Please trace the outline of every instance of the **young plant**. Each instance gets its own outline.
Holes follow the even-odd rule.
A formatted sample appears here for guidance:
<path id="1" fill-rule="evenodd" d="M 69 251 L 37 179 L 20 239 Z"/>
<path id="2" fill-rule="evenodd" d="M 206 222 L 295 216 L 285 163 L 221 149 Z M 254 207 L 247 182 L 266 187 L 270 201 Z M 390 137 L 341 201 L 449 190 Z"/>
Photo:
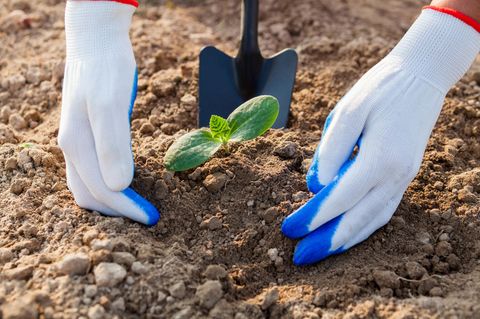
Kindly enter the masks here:
<path id="1" fill-rule="evenodd" d="M 164 161 L 165 167 L 171 171 L 184 171 L 201 165 L 214 155 L 222 147 L 228 151 L 228 144 L 232 142 L 240 142 L 253 139 L 263 134 L 274 124 L 279 112 L 279 107 L 278 100 L 272 96 L 265 95 L 256 97 L 244 103 L 237 108 L 225 119 L 216 115 L 212 115 L 210 119 L 210 128 L 202 128 L 188 133 L 182 136 L 172 144 L 165 154 Z"/>

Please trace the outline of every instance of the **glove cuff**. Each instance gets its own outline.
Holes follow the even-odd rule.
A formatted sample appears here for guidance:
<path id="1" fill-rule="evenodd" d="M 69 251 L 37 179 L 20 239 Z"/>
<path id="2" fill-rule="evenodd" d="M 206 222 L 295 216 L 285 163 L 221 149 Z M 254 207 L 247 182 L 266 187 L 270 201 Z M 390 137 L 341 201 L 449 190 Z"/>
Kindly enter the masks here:
<path id="1" fill-rule="evenodd" d="M 77 60 L 81 61 L 121 54 L 132 54 L 131 43 L 129 37 L 129 31 L 135 7 L 132 5 L 111 1 L 75 1 L 69 0 L 66 5 L 65 16 L 66 47 L 67 49 L 67 61 Z"/>
<path id="2" fill-rule="evenodd" d="M 387 58 L 392 60 L 403 68 L 422 78 L 440 90 L 445 93 L 465 74 L 473 62 L 480 49 L 480 34 L 477 30 L 480 25 L 474 20 L 452 9 L 429 7 L 425 7 L 420 15 L 405 35 L 390 53 Z"/>
<path id="3" fill-rule="evenodd" d="M 110 1 L 126 4 L 134 6 L 136 8 L 137 8 L 139 4 L 138 5 L 138 1 L 134 0 L 107 0 L 105 1 Z"/>

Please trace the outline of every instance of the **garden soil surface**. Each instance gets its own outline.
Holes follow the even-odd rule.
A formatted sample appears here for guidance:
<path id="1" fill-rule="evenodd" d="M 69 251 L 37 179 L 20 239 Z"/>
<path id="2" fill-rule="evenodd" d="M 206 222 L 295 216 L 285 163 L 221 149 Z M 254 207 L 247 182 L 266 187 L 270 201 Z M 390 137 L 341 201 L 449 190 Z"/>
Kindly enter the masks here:
<path id="1" fill-rule="evenodd" d="M 77 207 L 66 186 L 64 157 L 57 144 L 65 50 L 64 33 L 64 0 L 1 0 L 0 7 L 0 305 L 3 318 L 227 318 L 244 319 L 271 318 L 480 318 L 480 64 L 480 60 L 450 92 L 429 144 L 419 173 L 408 189 L 391 222 L 361 244 L 347 252 L 309 267 L 296 267 L 291 263 L 295 242 L 284 237 L 279 230 L 282 220 L 311 197 L 305 185 L 305 173 L 322 133 L 322 125 L 329 111 L 356 81 L 394 46 L 411 24 L 425 2 L 383 0 L 261 0 L 260 42 L 265 56 L 289 47 L 297 48 L 300 59 L 289 124 L 285 130 L 270 130 L 266 135 L 248 143 L 233 146 L 230 155 L 221 153 L 197 170 L 174 174 L 165 170 L 161 157 L 175 138 L 196 127 L 197 105 L 198 50 L 211 43 L 234 55 L 238 45 L 240 1 L 142 1 L 133 19 L 131 35 L 140 75 L 139 92 L 131 122 L 136 169 L 133 188 L 159 208 L 162 215 L 158 225 L 148 228 L 125 219 L 107 217 Z"/>

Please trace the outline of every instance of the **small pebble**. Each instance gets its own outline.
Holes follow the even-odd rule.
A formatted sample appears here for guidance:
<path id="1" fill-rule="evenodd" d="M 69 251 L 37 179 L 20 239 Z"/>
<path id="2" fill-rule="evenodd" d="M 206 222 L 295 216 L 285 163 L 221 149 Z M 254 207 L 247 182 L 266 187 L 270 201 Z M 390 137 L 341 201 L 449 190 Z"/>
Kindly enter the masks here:
<path id="1" fill-rule="evenodd" d="M 449 235 L 447 233 L 443 233 L 439 236 L 438 240 L 439 238 L 439 241 L 449 241 Z"/>
<path id="2" fill-rule="evenodd" d="M 106 314 L 106 312 L 104 308 L 100 305 L 98 304 L 89 308 L 88 313 L 88 318 L 91 319 L 101 319 L 105 318 Z"/>
<path id="3" fill-rule="evenodd" d="M 188 106 L 192 106 L 196 105 L 197 102 L 196 97 L 191 94 L 186 93 L 183 97 L 182 97 L 180 101 L 184 104 Z"/>
<path id="4" fill-rule="evenodd" d="M 220 191 L 226 184 L 228 180 L 228 176 L 225 174 L 218 172 L 217 172 L 206 176 L 206 177 L 203 182 L 203 184 L 207 189 L 208 191 L 212 193 Z"/>
<path id="5" fill-rule="evenodd" d="M 16 130 L 21 130 L 27 127 L 27 123 L 23 117 L 17 113 L 13 113 L 9 118 L 9 124 Z"/>
<path id="6" fill-rule="evenodd" d="M 113 249 L 113 245 L 111 241 L 107 239 L 103 240 L 95 239 L 91 242 L 91 246 L 92 250 L 96 251 L 101 250 L 106 250 L 110 251 Z"/>
<path id="7" fill-rule="evenodd" d="M 268 223 L 270 223 L 274 221 L 279 214 L 279 212 L 277 208 L 275 207 L 271 207 L 269 208 L 261 213 L 260 212 L 260 217 Z"/>
<path id="8" fill-rule="evenodd" d="M 285 141 L 278 146 L 274 148 L 273 153 L 281 158 L 286 159 L 290 159 L 296 157 L 298 153 L 298 146 L 296 143 L 289 141 Z"/>
<path id="9" fill-rule="evenodd" d="M 98 286 L 103 287 L 112 287 L 118 284 L 124 280 L 127 274 L 127 273 L 124 267 L 118 264 L 106 262 L 102 262 L 96 266 L 94 270 L 95 280 Z"/>
<path id="10" fill-rule="evenodd" d="M 188 175 L 188 177 L 190 180 L 197 181 L 201 176 L 203 170 L 201 170 L 203 169 L 199 167 L 195 169 L 192 173 Z"/>
<path id="11" fill-rule="evenodd" d="M 9 157 L 5 162 L 5 166 L 4 166 L 6 170 L 13 170 L 17 168 L 17 159 L 14 157 Z"/>
<path id="12" fill-rule="evenodd" d="M 308 193 L 301 191 L 297 192 L 292 195 L 292 200 L 295 202 L 299 202 L 308 198 Z"/>
<path id="13" fill-rule="evenodd" d="M 132 263 L 131 268 L 132 272 L 133 272 L 140 275 L 144 274 L 148 272 L 148 267 L 144 265 L 140 262 L 138 261 L 136 261 Z"/>
<path id="14" fill-rule="evenodd" d="M 275 261 L 278 257 L 279 252 L 277 248 L 270 248 L 269 250 L 268 248 L 267 254 L 271 261 Z"/>
<path id="15" fill-rule="evenodd" d="M 444 186 L 443 182 L 439 181 L 438 181 L 434 183 L 434 188 L 438 190 L 443 190 Z"/>
<path id="16" fill-rule="evenodd" d="M 431 236 L 428 232 L 422 231 L 418 231 L 415 236 L 417 241 L 418 241 L 424 244 L 427 244 L 431 242 Z"/>
<path id="17" fill-rule="evenodd" d="M 182 281 L 179 282 L 173 285 L 168 289 L 171 296 L 176 297 L 174 298 L 180 299 L 184 298 L 184 297 L 186 293 L 186 287 L 184 282 Z"/>
<path id="18" fill-rule="evenodd" d="M 70 253 L 72 254 L 65 255 L 62 259 L 57 265 L 57 269 L 60 274 L 73 276 L 76 275 L 83 275 L 87 273 L 90 267 L 90 259 L 88 255 L 84 253 Z"/>
<path id="19" fill-rule="evenodd" d="M 157 294 L 157 302 L 161 303 L 162 302 L 167 298 L 167 296 L 164 292 L 160 291 Z"/>
<path id="20" fill-rule="evenodd" d="M 84 289 L 84 293 L 86 297 L 92 298 L 96 295 L 98 290 L 96 285 L 86 285 Z"/>
<path id="21" fill-rule="evenodd" d="M 118 312 L 122 312 L 125 311 L 126 307 L 125 306 L 125 302 L 124 298 L 120 297 L 121 298 L 117 298 L 111 305 L 111 309 Z"/>

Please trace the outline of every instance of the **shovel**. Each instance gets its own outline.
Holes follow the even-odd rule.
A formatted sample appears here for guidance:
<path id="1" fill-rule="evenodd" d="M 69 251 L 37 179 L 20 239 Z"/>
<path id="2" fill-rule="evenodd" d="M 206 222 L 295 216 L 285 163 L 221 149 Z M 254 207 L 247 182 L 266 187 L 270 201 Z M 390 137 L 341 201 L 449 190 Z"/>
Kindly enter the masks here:
<path id="1" fill-rule="evenodd" d="M 212 46 L 208 46 L 202 49 L 200 56 L 199 81 L 199 99 L 198 126 L 204 127 L 209 125 L 210 116 L 214 114 L 226 118 L 237 107 L 246 101 L 258 95 L 272 95 L 278 99 L 280 108 L 278 117 L 273 127 L 278 128 L 285 127 L 287 123 L 298 60 L 297 52 L 292 49 L 286 49 L 267 59 L 262 56 L 258 43 L 258 22 L 259 4 L 258 0 L 244 0 L 242 22 L 242 37 L 239 51 L 237 56 L 233 58 Z"/>

